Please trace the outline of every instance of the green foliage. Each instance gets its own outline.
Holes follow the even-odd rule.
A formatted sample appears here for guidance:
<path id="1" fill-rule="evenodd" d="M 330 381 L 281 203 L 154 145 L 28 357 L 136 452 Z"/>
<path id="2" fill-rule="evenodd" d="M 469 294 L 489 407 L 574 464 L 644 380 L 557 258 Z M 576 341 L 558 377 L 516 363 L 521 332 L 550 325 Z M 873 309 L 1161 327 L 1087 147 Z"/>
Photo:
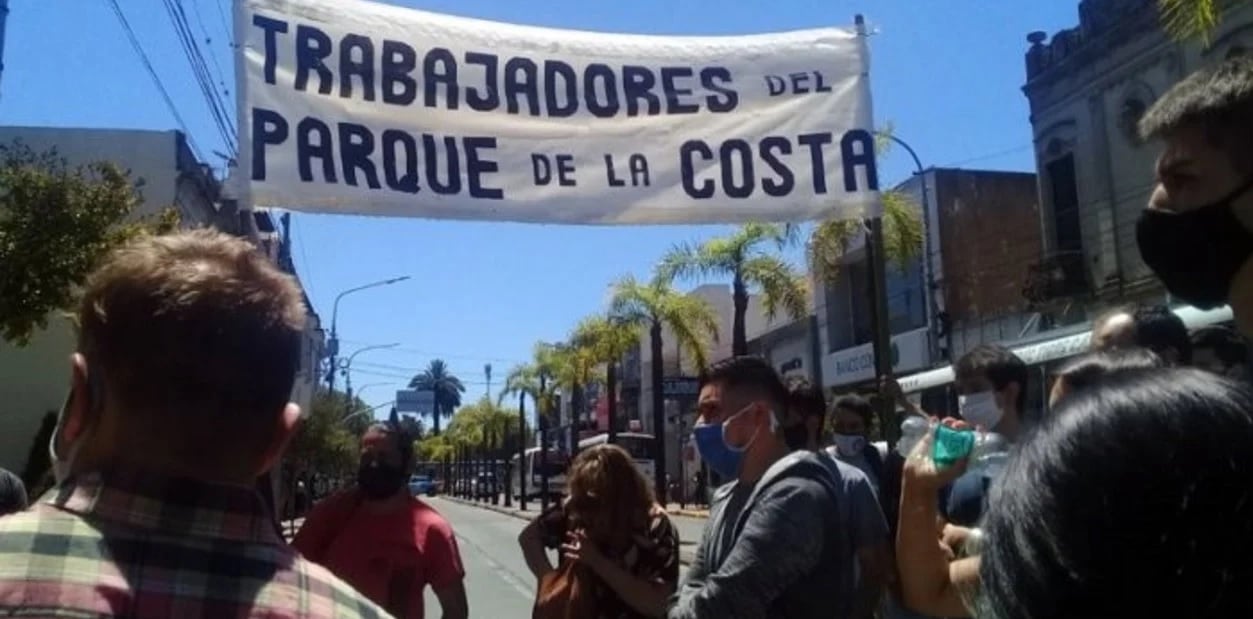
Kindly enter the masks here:
<path id="1" fill-rule="evenodd" d="M 331 475 L 347 475 L 355 470 L 358 464 L 360 435 L 371 422 L 371 415 L 360 413 L 369 409 L 359 399 L 349 408 L 343 394 L 319 390 L 314 396 L 310 412 L 302 419 L 301 424 L 287 449 L 286 456 L 297 468 L 316 471 Z"/>
<path id="2" fill-rule="evenodd" d="M 112 163 L 100 162 L 73 168 L 53 152 L 37 153 L 20 142 L 0 147 L 0 338 L 23 346 L 34 332 L 45 327 L 52 311 L 69 309 L 74 304 L 76 289 L 110 250 L 139 234 L 166 231 L 177 227 L 177 212 L 167 209 L 159 217 L 139 220 L 128 220 L 139 202 L 128 174 Z"/>
<path id="3" fill-rule="evenodd" d="M 1243 2 L 1243 0 L 1228 2 L 1221 0 L 1158 0 L 1159 15 L 1163 28 L 1169 36 L 1179 41 L 1198 39 L 1205 45 L 1209 44 L 1210 38 L 1220 22 L 1222 12 L 1229 6 Z"/>
<path id="4" fill-rule="evenodd" d="M 689 279 L 727 278 L 731 280 L 738 299 L 736 307 L 737 319 L 735 324 L 742 325 L 748 301 L 747 296 L 755 291 L 760 292 L 767 316 L 772 319 L 782 310 L 795 321 L 808 313 L 808 287 L 806 275 L 778 254 L 797 242 L 797 228 L 779 224 L 747 223 L 728 236 L 709 239 L 699 244 L 681 244 L 674 247 L 661 259 L 657 277 L 667 280 L 677 277 Z M 747 349 L 746 334 L 739 328 L 733 335 L 733 349 L 740 354 Z"/>
<path id="5" fill-rule="evenodd" d="M 461 405 L 461 396 L 465 391 L 465 387 L 461 380 L 450 372 L 445 362 L 440 359 L 433 359 L 428 367 L 410 381 L 409 388 L 432 391 L 434 396 L 433 434 L 440 435 L 442 418 L 449 416 L 455 409 Z"/>
<path id="6" fill-rule="evenodd" d="M 680 347 L 685 351 L 698 367 L 705 367 L 708 363 L 708 344 L 718 340 L 718 321 L 713 309 L 702 299 L 680 293 L 663 276 L 646 283 L 640 282 L 628 274 L 614 283 L 609 313 L 616 321 L 637 331 L 650 328 L 655 324 L 668 327 L 675 336 Z"/>
<path id="7" fill-rule="evenodd" d="M 484 446 L 494 449 L 499 449 L 508 446 L 516 447 L 516 440 L 518 433 L 518 418 L 516 409 L 510 410 L 484 397 L 473 404 L 461 407 L 453 416 L 445 433 L 453 444 L 478 448 Z"/>

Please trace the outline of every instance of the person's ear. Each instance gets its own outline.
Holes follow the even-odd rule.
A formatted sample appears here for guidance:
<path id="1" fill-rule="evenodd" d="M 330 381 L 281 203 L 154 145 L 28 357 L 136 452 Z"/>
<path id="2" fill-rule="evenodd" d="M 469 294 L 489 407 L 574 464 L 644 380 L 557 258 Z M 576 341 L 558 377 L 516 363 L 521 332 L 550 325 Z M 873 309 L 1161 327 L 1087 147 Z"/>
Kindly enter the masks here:
<path id="1" fill-rule="evenodd" d="M 281 456 L 286 447 L 299 428 L 301 413 L 300 407 L 294 403 L 288 403 L 277 419 L 270 445 L 266 450 L 261 462 L 261 467 L 257 474 L 263 474 L 272 468 Z"/>
<path id="2" fill-rule="evenodd" d="M 94 401 L 100 395 L 93 393 L 91 380 L 99 380 L 99 377 L 91 378 L 85 357 L 79 353 L 71 355 L 70 393 L 66 401 L 64 414 L 59 432 L 59 436 L 55 437 L 57 454 L 64 454 L 70 445 L 80 438 L 100 410 L 100 404 Z"/>

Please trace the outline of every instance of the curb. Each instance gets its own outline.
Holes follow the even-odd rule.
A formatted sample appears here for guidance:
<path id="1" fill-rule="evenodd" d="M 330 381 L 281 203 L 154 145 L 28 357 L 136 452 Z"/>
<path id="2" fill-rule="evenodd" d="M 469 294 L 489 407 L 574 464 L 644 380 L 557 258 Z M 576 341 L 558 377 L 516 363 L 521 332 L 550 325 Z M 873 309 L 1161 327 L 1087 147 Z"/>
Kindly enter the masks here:
<path id="1" fill-rule="evenodd" d="M 438 498 L 463 505 L 487 510 L 506 515 L 522 520 L 529 521 L 533 516 L 538 515 L 539 511 L 520 512 L 515 508 L 506 508 L 500 505 L 494 505 L 490 503 L 482 503 L 449 495 L 437 495 Z M 679 559 L 680 565 L 689 565 L 693 562 L 695 554 L 695 548 L 689 549 L 680 547 Z M 675 511 L 700 514 L 703 512 L 694 512 L 687 510 L 674 510 L 669 512 L 673 515 Z M 706 517 L 704 514 L 696 517 Z"/>

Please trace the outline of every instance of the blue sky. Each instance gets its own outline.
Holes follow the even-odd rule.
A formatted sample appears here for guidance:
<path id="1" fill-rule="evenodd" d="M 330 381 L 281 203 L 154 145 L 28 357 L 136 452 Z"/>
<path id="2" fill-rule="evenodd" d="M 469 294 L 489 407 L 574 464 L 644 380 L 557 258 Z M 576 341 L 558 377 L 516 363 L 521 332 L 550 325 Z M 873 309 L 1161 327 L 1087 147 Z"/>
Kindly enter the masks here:
<path id="1" fill-rule="evenodd" d="M 466 383 L 470 399 L 485 393 L 484 363 L 493 365 L 493 389 L 497 391 L 509 366 L 528 359 L 534 341 L 561 339 L 579 318 L 602 309 L 610 282 L 624 273 L 646 274 L 663 251 L 679 241 L 704 239 L 726 229 L 718 227 L 576 227 L 344 217 L 294 214 L 294 258 L 314 304 L 328 325 L 334 296 L 343 289 L 398 275 L 411 275 L 411 281 L 350 296 L 340 306 L 339 329 L 345 353 L 370 344 L 400 343 L 396 349 L 364 353 L 354 365 L 354 386 L 372 385 L 361 395 L 379 405 L 433 357 L 443 358 Z M 394 4 L 459 15 L 543 26 L 654 34 L 739 34 L 847 24 L 860 12 L 878 33 L 871 39 L 874 111 L 877 123 L 891 122 L 897 135 L 912 145 L 926 165 L 1025 170 L 1033 168 L 1027 104 L 1021 92 L 1027 32 L 1054 31 L 1077 23 L 1077 2 L 1065 0 L 826 1 L 806 0 L 636 0 L 628 3 L 599 0 L 390 0 Z M 173 129 L 178 126 L 133 50 L 107 0 L 10 0 L 3 74 L 0 78 L 1 124 Z M 202 151 L 224 150 L 162 4 L 154 0 L 117 0 Z M 230 19 L 230 0 L 181 0 L 214 73 L 233 91 L 233 64 L 221 13 Z M 880 177 L 889 185 L 905 179 L 913 168 L 906 155 L 899 153 L 887 157 Z"/>

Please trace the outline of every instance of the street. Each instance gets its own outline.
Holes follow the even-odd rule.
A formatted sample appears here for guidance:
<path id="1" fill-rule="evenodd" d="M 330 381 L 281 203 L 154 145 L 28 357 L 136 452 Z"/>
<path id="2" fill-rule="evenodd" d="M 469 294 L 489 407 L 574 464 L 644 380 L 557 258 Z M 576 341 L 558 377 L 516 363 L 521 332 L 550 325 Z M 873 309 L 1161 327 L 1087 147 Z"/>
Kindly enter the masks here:
<path id="1" fill-rule="evenodd" d="M 531 613 L 535 590 L 534 579 L 523 561 L 516 539 L 526 522 L 522 519 L 498 512 L 445 499 L 423 498 L 445 516 L 453 526 L 466 571 L 466 585 L 471 617 L 496 618 L 526 617 Z M 696 540 L 704 524 L 703 519 L 672 516 L 683 542 L 682 556 L 689 557 L 694 546 L 686 542 Z M 439 603 L 429 588 L 426 593 L 426 617 L 439 617 Z M 680 567 L 681 579 L 686 573 L 686 567 Z"/>

